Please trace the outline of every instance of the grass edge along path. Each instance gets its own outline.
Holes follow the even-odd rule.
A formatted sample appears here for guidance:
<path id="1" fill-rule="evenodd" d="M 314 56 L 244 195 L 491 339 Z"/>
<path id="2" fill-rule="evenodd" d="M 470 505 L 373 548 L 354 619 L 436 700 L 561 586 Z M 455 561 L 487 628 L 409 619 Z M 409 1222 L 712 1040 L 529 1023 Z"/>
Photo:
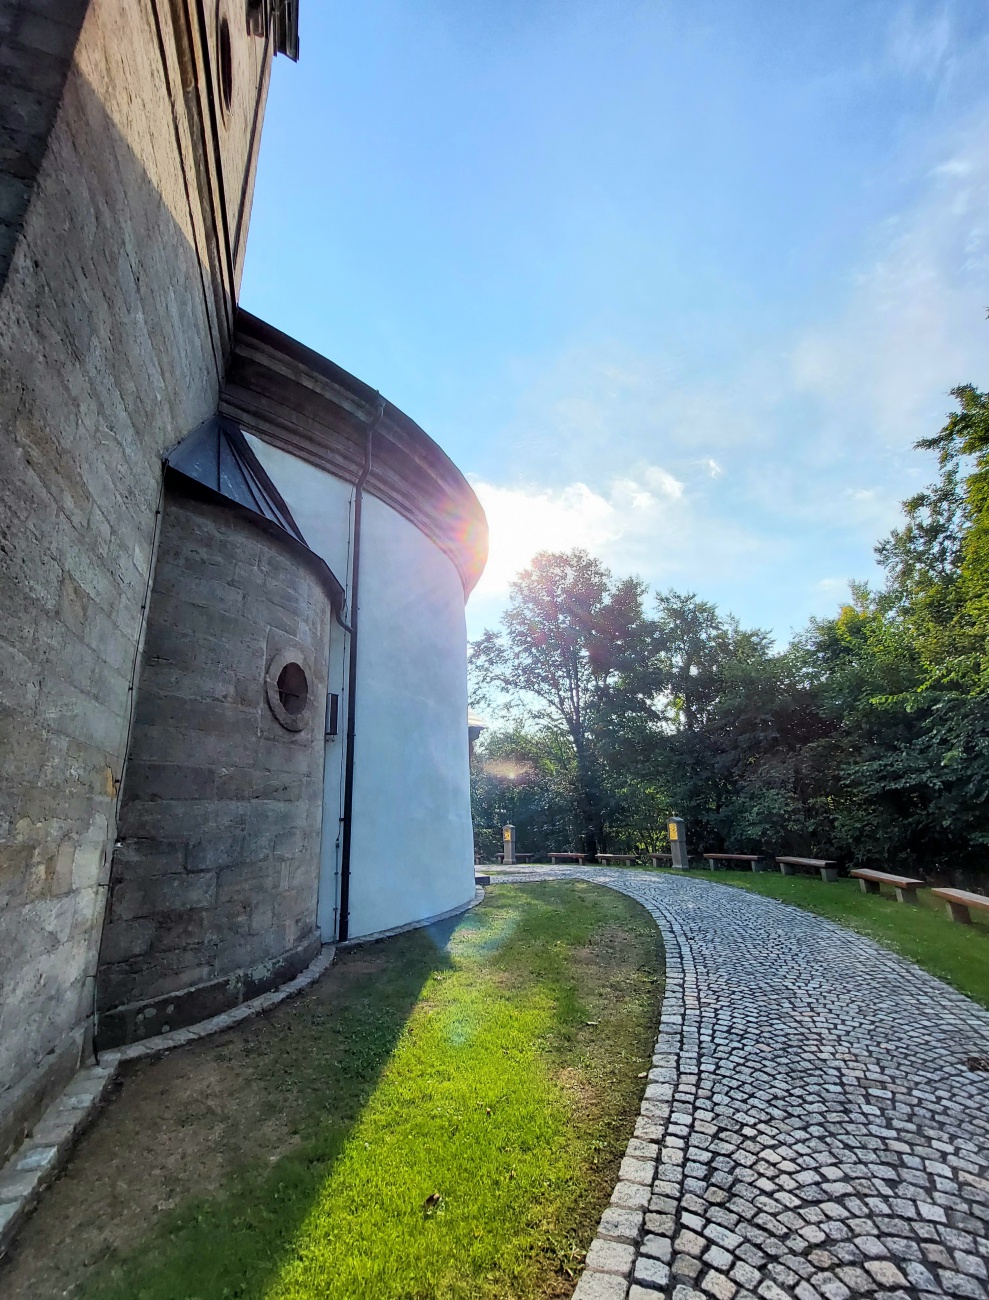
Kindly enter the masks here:
<path id="1" fill-rule="evenodd" d="M 810 876 L 784 876 L 769 871 L 744 875 L 740 872 L 695 869 L 682 873 L 693 878 L 744 890 L 801 908 L 862 934 L 932 974 L 981 1005 L 989 1008 L 989 924 L 979 919 L 970 927 L 949 920 L 941 902 L 931 896 L 929 890 L 918 890 L 918 905 L 901 904 L 889 892 L 876 895 L 862 893 L 857 879 L 844 878 L 831 884 Z"/>
<path id="2" fill-rule="evenodd" d="M 420 993 L 384 1059 L 368 1063 L 368 1092 L 343 1126 L 333 1114 L 333 1077 L 350 1050 L 346 1034 L 320 1032 L 307 1050 L 325 1051 L 326 1089 L 316 1091 L 299 1147 L 267 1170 L 261 1158 L 215 1197 L 182 1206 L 122 1260 L 110 1261 L 81 1293 L 85 1300 L 344 1300 L 361 1295 L 398 1300 L 538 1299 L 569 1295 L 600 1214 L 609 1199 L 644 1086 L 661 1006 L 662 958 L 660 934 L 646 911 L 624 895 L 583 882 L 493 886 L 483 905 L 450 925 L 439 960 L 429 961 L 424 938 L 387 941 L 396 957 L 424 961 Z M 291 1099 L 291 1077 L 270 1075 L 283 1098 Z M 360 996 L 375 1000 L 370 980 Z"/>

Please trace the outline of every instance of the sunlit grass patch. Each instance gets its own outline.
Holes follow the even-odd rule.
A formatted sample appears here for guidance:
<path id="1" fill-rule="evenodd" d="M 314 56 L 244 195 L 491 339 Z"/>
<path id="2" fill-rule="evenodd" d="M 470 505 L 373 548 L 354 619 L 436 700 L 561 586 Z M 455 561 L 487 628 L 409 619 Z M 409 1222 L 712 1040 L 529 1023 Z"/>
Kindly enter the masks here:
<path id="1" fill-rule="evenodd" d="M 284 1010 L 276 1038 L 256 1058 L 256 1074 L 274 1104 L 294 1111 L 300 1146 L 269 1165 L 261 1152 L 219 1196 L 184 1204 L 128 1258 L 108 1262 L 82 1294 L 98 1300 L 309 1300 L 316 1297 L 547 1297 L 569 1295 L 633 1124 L 658 1020 L 662 962 L 655 924 L 637 904 L 611 891 L 579 883 L 494 887 L 483 906 L 434 936 L 407 936 L 344 955 L 336 975 L 343 983 L 330 1006 L 316 998 Z M 364 953 L 387 957 L 367 979 L 345 979 Z"/>

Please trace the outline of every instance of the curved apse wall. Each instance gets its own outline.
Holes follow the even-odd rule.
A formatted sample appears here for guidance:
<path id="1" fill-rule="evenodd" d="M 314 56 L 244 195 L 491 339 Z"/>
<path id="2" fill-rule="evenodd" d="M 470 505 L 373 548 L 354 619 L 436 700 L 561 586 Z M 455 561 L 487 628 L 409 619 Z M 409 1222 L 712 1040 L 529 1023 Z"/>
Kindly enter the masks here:
<path id="1" fill-rule="evenodd" d="M 323 721 L 330 601 L 316 577 L 285 544 L 225 506 L 167 493 L 128 763 L 97 979 L 98 1043 L 105 1048 L 193 1023 L 293 977 L 311 961 L 321 945 L 316 925 L 323 767 Z"/>
<path id="2" fill-rule="evenodd" d="M 353 838 L 351 865 L 350 937 L 355 938 L 421 921 L 466 904 L 474 895 L 474 880 L 466 715 L 466 634 L 463 584 L 451 560 L 413 524 L 376 497 L 365 494 L 363 515 Z M 353 486 L 251 436 L 251 446 L 280 491 L 310 545 L 340 577 L 347 571 Z M 325 939 L 330 937 L 337 886 L 335 854 L 326 852 L 325 838 L 339 815 L 340 749 L 327 754 L 323 868 L 320 892 L 320 923 Z M 343 661 L 331 660 L 329 689 L 341 691 L 341 719 L 345 712 Z"/>

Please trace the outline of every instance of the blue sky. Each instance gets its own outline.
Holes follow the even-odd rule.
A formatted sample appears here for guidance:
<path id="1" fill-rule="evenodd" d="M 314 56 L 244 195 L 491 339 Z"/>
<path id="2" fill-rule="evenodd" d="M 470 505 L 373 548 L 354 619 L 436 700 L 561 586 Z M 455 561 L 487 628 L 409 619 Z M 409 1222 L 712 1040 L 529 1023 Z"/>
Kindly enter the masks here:
<path id="1" fill-rule="evenodd" d="M 242 303 L 372 384 L 420 423 L 471 477 L 493 529 L 490 566 L 467 610 L 472 635 L 498 618 L 509 578 L 539 547 L 587 546 L 620 574 L 637 573 L 654 586 L 692 590 L 781 637 L 839 604 L 849 578 L 874 576 L 873 544 L 897 521 L 897 503 L 932 477 L 933 463 L 911 443 L 941 426 L 955 383 L 989 384 L 989 14 L 981 0 L 918 4 L 884 0 L 796 5 L 788 0 L 344 0 L 302 0 L 302 61 L 276 60 L 264 134 Z"/>

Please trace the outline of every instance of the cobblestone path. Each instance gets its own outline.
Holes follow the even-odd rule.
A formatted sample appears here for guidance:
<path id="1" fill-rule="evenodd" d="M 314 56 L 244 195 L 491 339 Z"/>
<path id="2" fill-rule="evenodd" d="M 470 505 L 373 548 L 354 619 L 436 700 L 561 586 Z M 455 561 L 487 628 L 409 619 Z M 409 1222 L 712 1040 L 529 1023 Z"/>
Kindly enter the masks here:
<path id="1" fill-rule="evenodd" d="M 525 869 L 495 879 L 582 878 L 619 889 L 644 904 L 660 925 L 667 952 L 667 982 L 661 1027 L 641 1110 L 610 1208 L 605 1213 L 573 1300 L 656 1300 L 659 1291 L 677 1300 L 841 1300 L 860 1295 L 880 1300 L 922 1300 L 933 1295 L 989 1300 L 989 1074 L 968 1068 L 967 1058 L 989 1056 L 989 1012 L 874 943 L 832 923 L 742 890 L 665 874 L 589 869 Z"/>

